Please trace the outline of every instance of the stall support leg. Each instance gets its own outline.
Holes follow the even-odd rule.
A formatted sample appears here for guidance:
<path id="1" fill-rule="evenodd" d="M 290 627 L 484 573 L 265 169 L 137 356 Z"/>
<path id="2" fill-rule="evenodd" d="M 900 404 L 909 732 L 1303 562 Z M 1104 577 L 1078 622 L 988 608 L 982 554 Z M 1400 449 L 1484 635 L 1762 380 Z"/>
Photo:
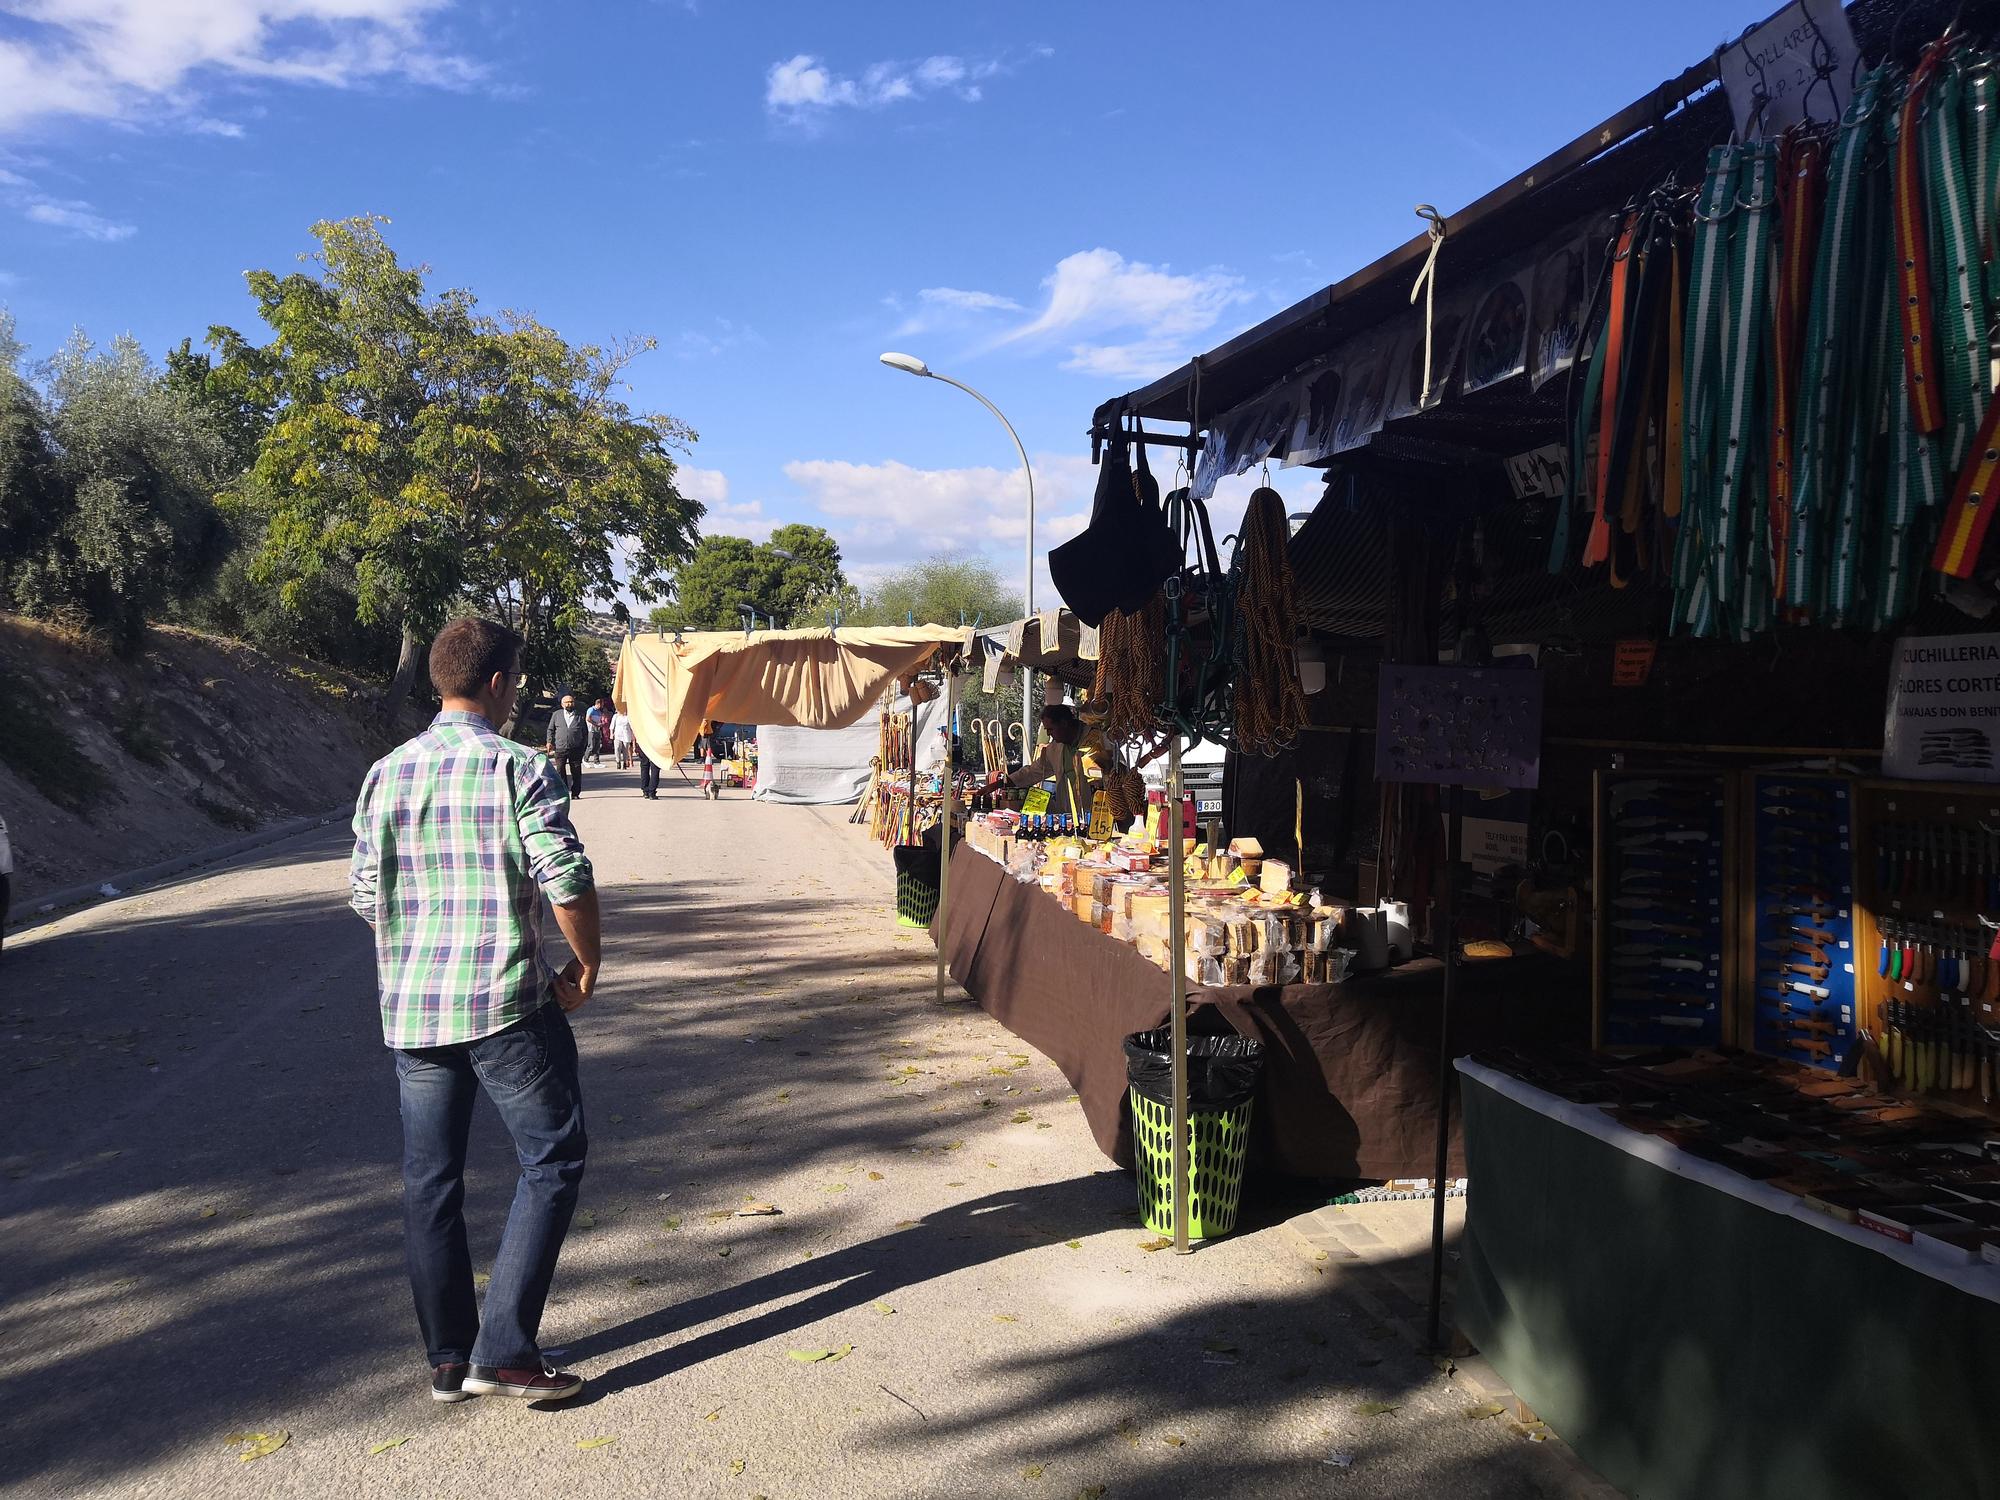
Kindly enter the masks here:
<path id="1" fill-rule="evenodd" d="M 1454 1003 L 1459 946 L 1456 922 L 1460 847 L 1462 832 L 1462 788 L 1455 783 L 1446 789 L 1447 809 L 1445 879 L 1441 920 L 1444 966 L 1439 1022 L 1439 1064 L 1433 1192 L 1431 1276 L 1428 1318 L 1428 1344 L 1433 1351 L 1444 1352 L 1442 1320 L 1446 1187 L 1452 1074 L 1451 1023 Z"/>
<path id="2" fill-rule="evenodd" d="M 942 801 L 940 831 L 941 862 L 939 876 L 939 899 L 935 917 L 937 946 L 934 1001 L 943 1003 L 947 968 L 947 943 L 949 900 L 949 873 L 951 861 L 956 768 L 951 726 L 955 724 L 957 713 L 957 672 L 946 672 L 946 747 L 941 772 Z M 916 797 L 913 770 L 912 803 Z"/>
<path id="3" fill-rule="evenodd" d="M 1187 1007 L 1185 961 L 1185 858 L 1182 847 L 1181 808 L 1184 793 L 1181 738 L 1177 731 L 1170 740 L 1167 806 L 1163 811 L 1162 830 L 1167 836 L 1169 866 L 1171 1041 L 1173 1053 L 1172 1185 L 1175 1253 L 1190 1254 L 1190 1158 L 1187 1049 Z"/>

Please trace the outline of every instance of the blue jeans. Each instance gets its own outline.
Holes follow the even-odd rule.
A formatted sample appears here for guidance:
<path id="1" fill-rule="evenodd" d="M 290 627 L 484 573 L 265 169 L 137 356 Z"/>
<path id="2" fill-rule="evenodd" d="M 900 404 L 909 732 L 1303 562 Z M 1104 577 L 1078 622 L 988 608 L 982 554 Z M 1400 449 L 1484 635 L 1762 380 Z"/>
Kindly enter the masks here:
<path id="1" fill-rule="evenodd" d="M 468 1043 L 395 1052 L 403 1124 L 406 1255 L 420 1329 L 431 1365 L 471 1362 L 502 1368 L 536 1368 L 539 1363 L 538 1327 L 583 1177 L 587 1144 L 575 1041 L 565 1013 L 552 1001 L 510 1027 Z M 463 1176 L 474 1099 L 483 1088 L 514 1142 L 522 1171 L 487 1291 L 483 1320 L 478 1309 L 463 1212 Z"/>

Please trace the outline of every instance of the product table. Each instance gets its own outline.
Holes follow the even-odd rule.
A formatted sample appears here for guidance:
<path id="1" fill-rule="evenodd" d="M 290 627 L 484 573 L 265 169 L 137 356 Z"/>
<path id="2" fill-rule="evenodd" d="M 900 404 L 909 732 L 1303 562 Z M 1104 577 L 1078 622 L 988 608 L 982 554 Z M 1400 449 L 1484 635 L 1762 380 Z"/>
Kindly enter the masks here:
<path id="1" fill-rule="evenodd" d="M 1434 1169 L 1441 963 L 1425 960 L 1333 985 L 1189 987 L 1190 1033 L 1245 1034 L 1265 1044 L 1266 1057 L 1253 1120 L 1252 1160 L 1282 1172 L 1322 1179 L 1428 1178 Z M 1130 946 L 1086 925 L 1037 886 L 1015 881 L 997 862 L 964 842 L 953 847 L 945 947 L 951 974 L 980 1005 L 1016 1035 L 1055 1061 L 1075 1089 L 1099 1149 L 1121 1167 L 1133 1163 L 1123 1038 L 1168 1024 L 1169 976 Z M 1461 968 L 1454 1029 L 1456 1050 L 1547 1040 L 1579 1041 L 1588 1034 L 1587 978 L 1580 968 L 1537 956 Z M 1452 1172 L 1464 1171 L 1454 1110 Z"/>
<path id="2" fill-rule="evenodd" d="M 1647 1500 L 1942 1500 L 2000 1496 L 2000 1385 L 1992 1352 L 2000 1345 L 2000 1267 L 1956 1264 L 1806 1208 L 1797 1198 L 1464 1057 L 1459 1060 L 1471 1181 L 1454 1321 L 1531 1408 L 1615 1486 Z"/>

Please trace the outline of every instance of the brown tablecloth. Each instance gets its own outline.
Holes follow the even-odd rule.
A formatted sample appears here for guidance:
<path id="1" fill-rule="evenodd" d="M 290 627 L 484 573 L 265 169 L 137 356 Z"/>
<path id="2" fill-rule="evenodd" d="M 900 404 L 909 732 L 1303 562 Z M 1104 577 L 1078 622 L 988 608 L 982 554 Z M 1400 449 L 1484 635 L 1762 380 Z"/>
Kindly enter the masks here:
<path id="1" fill-rule="evenodd" d="M 1190 1030 L 1196 1034 L 1240 1033 L 1261 1040 L 1267 1052 L 1253 1126 L 1253 1159 L 1281 1172 L 1324 1179 L 1429 1177 L 1434 1167 L 1441 963 L 1423 959 L 1395 970 L 1331 985 L 1199 987 L 1190 991 Z M 945 942 L 951 973 L 973 998 L 1008 1029 L 1056 1062 L 1076 1090 L 1097 1144 L 1117 1165 L 1132 1165 L 1123 1038 L 1168 1023 L 1169 977 L 1127 945 L 1085 925 L 1039 888 L 1015 881 L 993 860 L 962 843 L 953 850 Z M 1588 1041 L 1588 998 L 1583 966 L 1536 956 L 1461 967 L 1454 1028 L 1454 1052 L 1532 1040 Z M 1464 1172 L 1455 1107 L 1450 1158 L 1454 1175 Z"/>

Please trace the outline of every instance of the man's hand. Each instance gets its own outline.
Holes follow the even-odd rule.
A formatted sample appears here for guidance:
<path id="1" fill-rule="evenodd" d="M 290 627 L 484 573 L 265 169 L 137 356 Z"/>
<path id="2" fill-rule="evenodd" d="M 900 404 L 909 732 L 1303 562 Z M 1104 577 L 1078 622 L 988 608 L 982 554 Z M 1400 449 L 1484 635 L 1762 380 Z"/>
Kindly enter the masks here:
<path id="1" fill-rule="evenodd" d="M 586 968 L 579 960 L 572 958 L 562 971 L 555 976 L 554 985 L 558 1004 L 567 1013 L 578 1009 L 590 999 L 595 987 L 598 972 L 593 968 Z"/>

